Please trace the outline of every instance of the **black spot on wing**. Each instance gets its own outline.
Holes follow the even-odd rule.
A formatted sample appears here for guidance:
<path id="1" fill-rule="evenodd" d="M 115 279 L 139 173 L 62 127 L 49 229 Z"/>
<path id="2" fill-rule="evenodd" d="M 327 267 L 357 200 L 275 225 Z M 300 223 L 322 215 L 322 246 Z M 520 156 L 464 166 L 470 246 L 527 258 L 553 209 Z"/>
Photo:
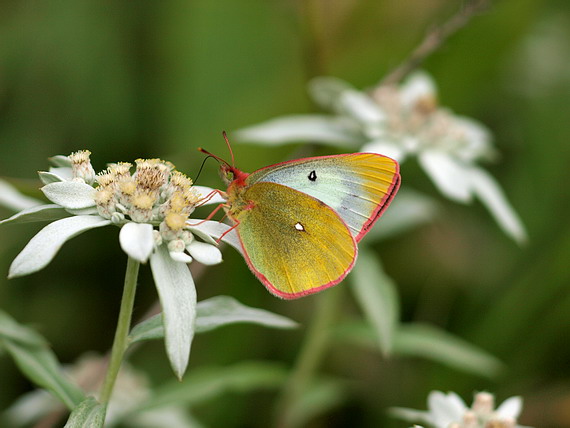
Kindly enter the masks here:
<path id="1" fill-rule="evenodd" d="M 313 182 L 315 182 L 317 178 L 317 175 L 315 170 L 313 170 L 309 173 L 308 178 L 309 180 Z"/>

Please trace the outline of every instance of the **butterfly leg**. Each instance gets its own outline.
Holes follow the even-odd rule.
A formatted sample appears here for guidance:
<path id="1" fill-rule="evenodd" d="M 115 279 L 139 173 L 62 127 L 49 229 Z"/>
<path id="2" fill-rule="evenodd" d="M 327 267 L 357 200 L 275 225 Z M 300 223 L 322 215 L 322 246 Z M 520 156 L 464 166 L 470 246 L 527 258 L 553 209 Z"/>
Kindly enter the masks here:
<path id="1" fill-rule="evenodd" d="M 212 210 L 212 212 L 204 219 L 192 224 L 188 223 L 188 225 L 192 227 L 197 226 L 204 223 L 205 222 L 211 220 L 214 215 L 218 212 L 220 208 L 228 208 L 227 204 L 222 203 Z M 223 220 L 227 214 L 221 219 Z"/>
<path id="2" fill-rule="evenodd" d="M 236 222 L 232 227 L 228 229 L 217 239 L 216 238 L 216 243 L 218 243 L 219 244 L 225 235 L 226 235 L 234 229 L 239 225 L 239 221 L 236 221 Z"/>
<path id="3" fill-rule="evenodd" d="M 216 189 L 214 189 L 200 200 L 196 205 L 197 206 L 201 206 L 207 203 L 217 194 L 219 194 L 222 198 L 227 199 L 227 194 L 224 192 L 220 190 Z"/>

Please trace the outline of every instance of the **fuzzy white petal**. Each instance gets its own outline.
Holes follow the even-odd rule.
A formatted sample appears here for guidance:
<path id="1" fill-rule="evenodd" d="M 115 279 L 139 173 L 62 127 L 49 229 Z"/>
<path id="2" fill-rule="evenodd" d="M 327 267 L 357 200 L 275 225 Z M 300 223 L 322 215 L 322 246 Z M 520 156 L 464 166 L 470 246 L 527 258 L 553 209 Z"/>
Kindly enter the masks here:
<path id="1" fill-rule="evenodd" d="M 499 414 L 501 418 L 512 418 L 516 420 L 519 416 L 522 411 L 523 406 L 523 402 L 522 397 L 518 396 L 514 396 L 509 398 L 502 403 L 497 409 L 497 413 Z"/>
<path id="2" fill-rule="evenodd" d="M 480 168 L 472 167 L 470 172 L 473 188 L 478 197 L 489 210 L 497 222 L 506 233 L 519 243 L 523 243 L 527 241 L 527 233 L 521 220 L 509 203 L 500 186 L 488 172 Z"/>
<path id="3" fill-rule="evenodd" d="M 49 158 L 48 159 L 50 163 L 56 167 L 68 168 L 71 172 L 71 167 L 72 163 L 70 157 L 65 155 L 56 155 Z"/>
<path id="4" fill-rule="evenodd" d="M 191 256 L 197 261 L 203 264 L 208 265 L 214 265 L 222 262 L 222 255 L 220 250 L 216 246 L 206 243 L 194 240 L 186 247 Z"/>
<path id="5" fill-rule="evenodd" d="M 65 181 L 64 179 L 57 175 L 50 172 L 40 171 L 38 171 L 38 175 L 43 184 L 47 185 L 48 184 L 56 182 L 60 182 Z"/>
<path id="6" fill-rule="evenodd" d="M 345 146 L 350 145 L 356 146 L 362 142 L 358 130 L 358 124 L 350 119 L 334 117 L 323 115 L 293 115 L 270 120 L 257 125 L 240 129 L 231 135 L 242 142 L 252 142 L 270 145 L 277 145 L 301 141 L 305 142 L 324 143 L 331 145 Z"/>
<path id="7" fill-rule="evenodd" d="M 206 203 L 202 204 L 203 205 L 218 204 L 226 202 L 219 192 L 212 193 L 214 189 L 204 186 L 192 186 L 192 188 L 200 193 L 200 199 L 204 198 L 209 195 L 211 196 Z"/>
<path id="8" fill-rule="evenodd" d="M 385 115 L 377 104 L 365 93 L 354 90 L 348 90 L 343 92 L 339 100 L 340 104 L 339 107 L 340 111 L 363 123 L 377 122 L 381 122 L 385 119 Z"/>
<path id="9" fill-rule="evenodd" d="M 5 181 L 0 179 L 0 205 L 4 206 L 12 210 L 17 211 L 23 210 L 31 207 L 41 205 L 43 202 L 34 198 L 29 197 L 21 193 L 14 187 Z"/>
<path id="10" fill-rule="evenodd" d="M 429 424 L 433 424 L 433 419 L 430 413 L 425 411 L 421 411 L 409 408 L 394 407 L 389 409 L 391 415 L 411 422 L 414 421 L 418 421 L 425 422 Z"/>
<path id="11" fill-rule="evenodd" d="M 64 243 L 68 240 L 90 229 L 109 225 L 110 221 L 97 216 L 75 216 L 58 220 L 46 226 L 31 239 L 23 250 L 18 255 L 11 264 L 9 272 L 9 278 L 26 275 L 37 271 L 47 266 L 55 256 Z"/>
<path id="12" fill-rule="evenodd" d="M 158 292 L 163 312 L 163 323 L 165 334 L 165 341 L 167 353 L 170 363 L 177 377 L 181 379 L 186 369 L 188 363 L 191 345 L 194 334 L 196 311 L 196 292 L 193 279 L 187 266 L 172 259 L 165 245 L 161 245 L 150 257 L 150 263 L 153 276 Z"/>
<path id="13" fill-rule="evenodd" d="M 82 182 L 68 181 L 63 182 L 57 182 L 48 184 L 41 189 L 49 200 L 65 208 L 74 209 L 81 209 L 95 206 L 94 196 L 95 192 L 94 188 Z"/>
<path id="14" fill-rule="evenodd" d="M 425 150 L 420 153 L 418 158 L 421 166 L 439 189 L 446 197 L 459 202 L 466 203 L 472 201 L 472 190 L 471 179 L 468 167 L 453 158 L 445 152 L 434 150 Z"/>
<path id="15" fill-rule="evenodd" d="M 405 108 L 412 108 L 421 98 L 432 98 L 436 97 L 436 86 L 434 80 L 427 73 L 421 72 L 415 72 L 405 81 L 400 90 L 400 95 L 402 103 Z"/>
<path id="16" fill-rule="evenodd" d="M 119 238 L 121 247 L 128 256 L 142 263 L 146 263 L 151 254 L 154 247 L 153 229 L 152 225 L 148 224 L 130 222 L 121 227 Z"/>
<path id="17" fill-rule="evenodd" d="M 467 408 L 461 400 L 461 398 L 459 403 L 455 400 L 451 400 L 443 393 L 439 391 L 431 391 L 428 397 L 428 406 L 433 419 L 433 424 L 439 428 L 447 428 L 452 422 L 459 422 L 462 420 L 463 414 Z"/>
<path id="18" fill-rule="evenodd" d="M 60 181 L 71 181 L 73 177 L 72 171 L 71 167 L 50 167 L 49 169 L 49 173 L 54 175 L 60 178 Z"/>
<path id="19" fill-rule="evenodd" d="M 364 152 L 377 153 L 391 158 L 401 163 L 405 159 L 406 155 L 406 150 L 402 146 L 392 142 L 381 140 L 377 141 L 373 141 L 364 145 L 360 150 L 360 152 Z"/>
<path id="20" fill-rule="evenodd" d="M 187 264 L 192 262 L 193 261 L 192 257 L 184 252 L 180 251 L 170 251 L 169 253 L 171 258 L 175 261 L 181 263 Z"/>
<path id="21" fill-rule="evenodd" d="M 350 84 L 338 78 L 325 76 L 326 77 L 316 77 L 311 80 L 308 85 L 308 90 L 309 94 L 314 101 L 323 108 L 327 110 L 334 110 L 339 103 L 339 100 L 341 96 L 346 90 L 355 90 Z"/>
<path id="22" fill-rule="evenodd" d="M 31 222 L 55 220 L 67 216 L 67 212 L 60 206 L 53 204 L 46 205 L 35 206 L 21 211 L 7 219 L 0 221 L 0 225 L 9 223 L 18 224 Z"/>
<path id="23" fill-rule="evenodd" d="M 206 221 L 200 222 L 198 219 L 197 222 L 201 223 L 191 227 L 201 231 L 208 234 L 214 238 L 217 239 L 225 233 L 226 233 L 222 239 L 223 242 L 225 242 L 233 247 L 237 250 L 243 255 L 244 251 L 235 228 L 229 232 L 227 232 L 232 226 L 222 223 L 214 221 Z"/>
<path id="24" fill-rule="evenodd" d="M 217 243 L 215 239 L 209 234 L 202 230 L 196 227 L 192 226 L 187 226 L 186 229 L 196 236 L 200 238 L 204 241 L 213 245 L 217 245 Z M 187 222 L 191 224 L 196 222 L 195 221 L 191 219 Z"/>
<path id="25" fill-rule="evenodd" d="M 473 160 L 481 158 L 487 159 L 491 159 L 495 157 L 495 151 L 491 144 L 492 137 L 490 132 L 484 125 L 477 121 L 467 117 L 459 116 L 454 116 L 454 126 L 463 133 L 465 141 L 467 141 L 467 146 L 457 152 L 457 154 L 466 160 Z"/>

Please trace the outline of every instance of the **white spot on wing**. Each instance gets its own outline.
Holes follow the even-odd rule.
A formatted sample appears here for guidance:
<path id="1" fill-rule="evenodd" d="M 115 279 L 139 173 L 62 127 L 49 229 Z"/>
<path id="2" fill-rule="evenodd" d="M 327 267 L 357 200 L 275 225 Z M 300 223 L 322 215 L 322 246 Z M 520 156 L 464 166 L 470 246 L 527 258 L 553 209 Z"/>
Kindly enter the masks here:
<path id="1" fill-rule="evenodd" d="M 297 222 L 294 227 L 295 227 L 295 229 L 299 231 L 303 231 L 305 230 L 303 225 L 301 223 Z"/>

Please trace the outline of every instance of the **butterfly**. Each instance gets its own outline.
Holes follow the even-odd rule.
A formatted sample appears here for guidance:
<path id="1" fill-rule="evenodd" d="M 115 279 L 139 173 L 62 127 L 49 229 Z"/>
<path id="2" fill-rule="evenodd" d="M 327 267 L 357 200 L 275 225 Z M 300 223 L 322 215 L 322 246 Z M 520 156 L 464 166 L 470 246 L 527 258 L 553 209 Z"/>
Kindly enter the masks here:
<path id="1" fill-rule="evenodd" d="M 202 149 L 206 153 L 221 161 L 220 171 L 228 186 L 225 194 L 226 202 L 223 206 L 228 216 L 233 222 L 242 247 L 245 259 L 250 269 L 272 294 L 285 299 L 294 299 L 321 291 L 342 281 L 354 266 L 358 251 L 357 244 L 384 212 L 394 197 L 400 185 L 399 165 L 395 160 L 375 153 L 356 153 L 304 158 L 271 165 L 248 174 Z"/>

